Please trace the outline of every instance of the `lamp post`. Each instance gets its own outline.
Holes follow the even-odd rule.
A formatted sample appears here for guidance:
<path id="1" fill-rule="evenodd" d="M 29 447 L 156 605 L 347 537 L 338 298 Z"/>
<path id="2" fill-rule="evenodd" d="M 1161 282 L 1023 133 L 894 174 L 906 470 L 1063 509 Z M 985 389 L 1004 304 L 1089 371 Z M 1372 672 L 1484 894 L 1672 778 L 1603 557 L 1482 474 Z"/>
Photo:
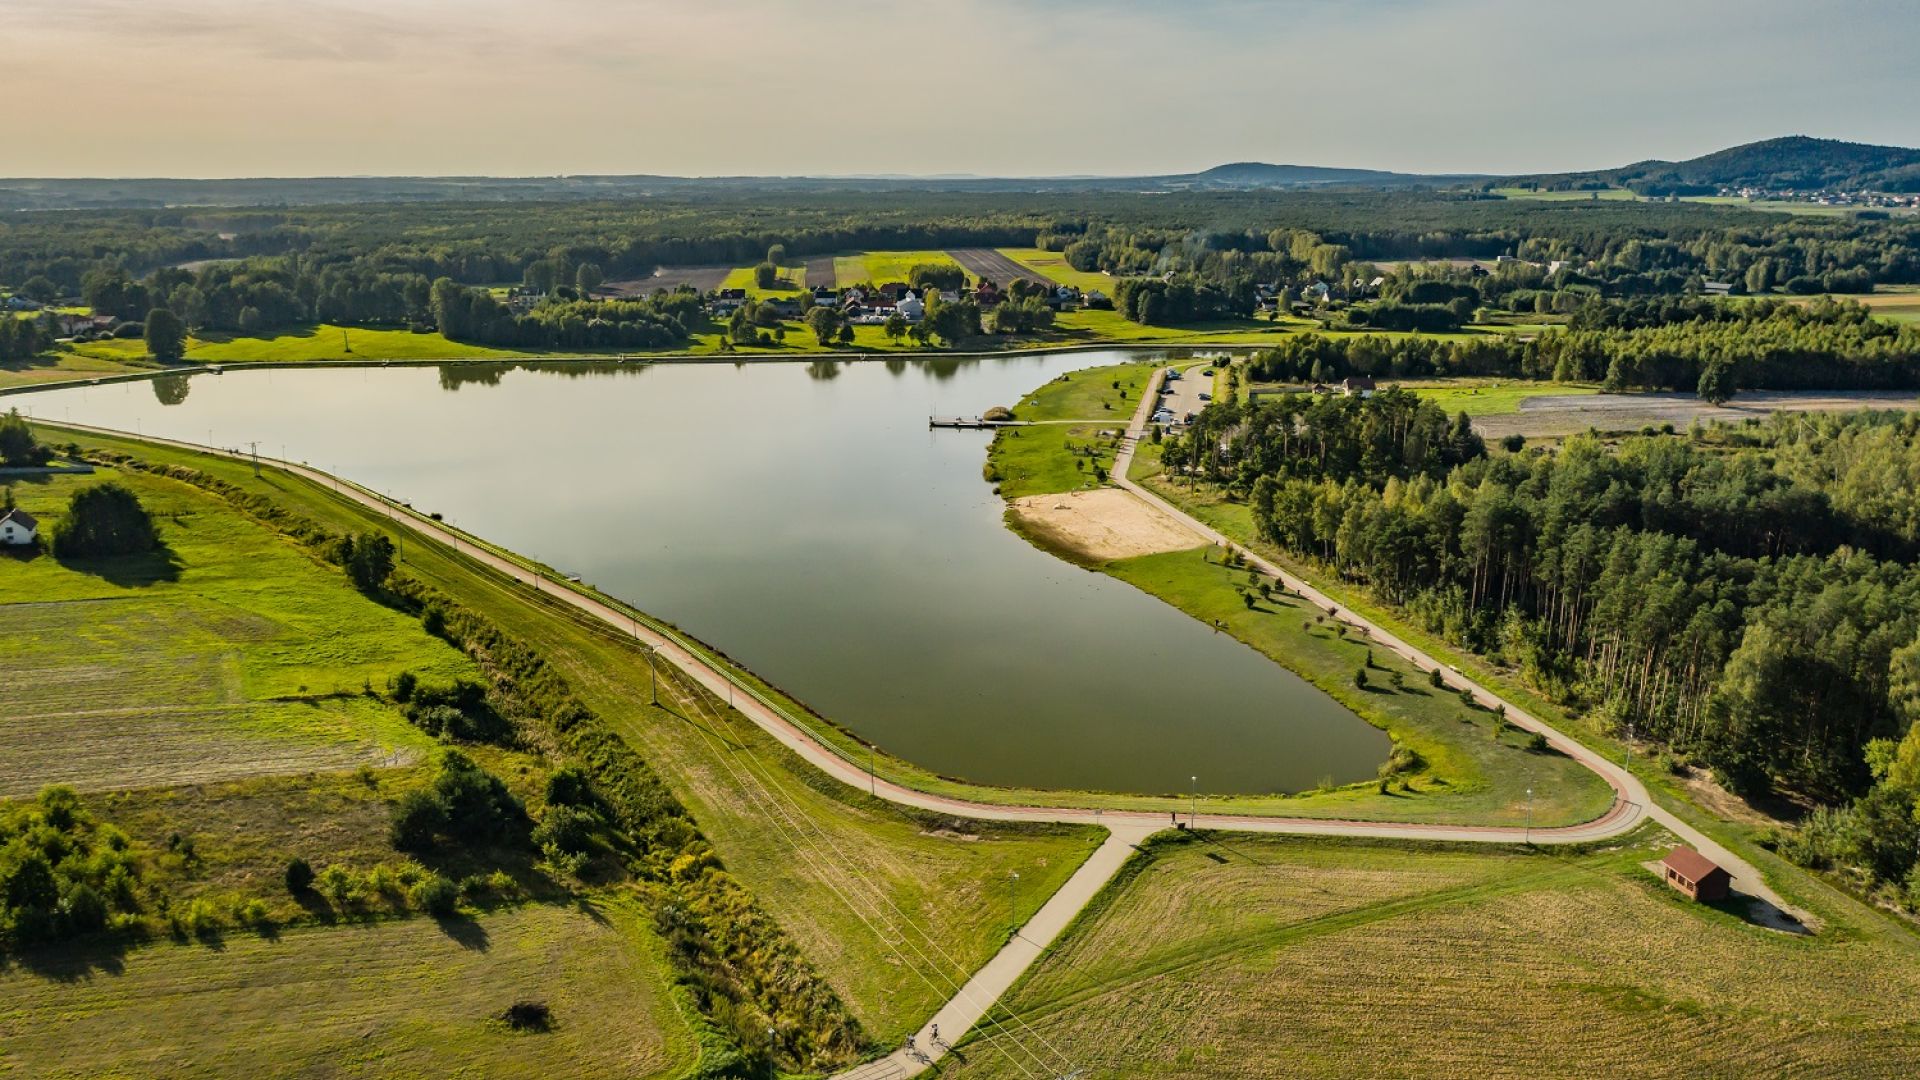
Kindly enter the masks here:
<path id="1" fill-rule="evenodd" d="M 1012 928 L 1012 934 L 1017 936 L 1019 931 L 1017 890 L 1020 877 L 1018 871 L 1011 871 L 1009 881 L 1009 899 L 1010 921 Z"/>
<path id="2" fill-rule="evenodd" d="M 1191 787 L 1190 802 L 1190 828 L 1197 830 L 1197 776 L 1190 776 Z"/>
<path id="3" fill-rule="evenodd" d="M 1527 802 L 1526 821 L 1524 836 L 1527 844 L 1531 844 L 1530 834 L 1533 799 L 1533 788 L 1529 785 L 1526 789 Z"/>

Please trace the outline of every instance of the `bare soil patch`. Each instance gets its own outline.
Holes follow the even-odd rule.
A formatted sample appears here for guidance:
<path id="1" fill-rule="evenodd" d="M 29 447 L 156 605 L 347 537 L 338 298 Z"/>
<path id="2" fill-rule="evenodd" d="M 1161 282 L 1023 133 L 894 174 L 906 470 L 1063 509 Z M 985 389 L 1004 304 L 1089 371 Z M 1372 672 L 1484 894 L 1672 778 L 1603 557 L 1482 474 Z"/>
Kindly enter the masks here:
<path id="1" fill-rule="evenodd" d="M 1052 544 L 1099 562 L 1202 547 L 1207 541 L 1172 518 L 1125 491 L 1112 488 L 1067 493 L 1026 496 L 1012 501 L 1009 510 L 1025 528 Z"/>
<path id="2" fill-rule="evenodd" d="M 992 281 L 1003 289 L 1017 279 L 1024 279 L 1029 281 L 1051 283 L 1047 277 L 1034 269 L 1023 265 L 993 249 L 975 248 L 948 251 L 948 255 L 961 265 L 970 275 Z"/>
<path id="3" fill-rule="evenodd" d="M 1631 431 L 1650 425 L 1672 424 L 1683 429 L 1697 419 L 1730 424 L 1780 411 L 1844 411 L 1869 408 L 1910 410 L 1920 407 L 1920 397 L 1908 391 L 1821 391 L 1815 392 L 1743 391 L 1732 401 L 1716 407 L 1691 394 L 1675 393 L 1566 395 L 1547 395 L 1523 399 L 1515 413 L 1480 417 L 1474 427 L 1486 436 L 1525 435 L 1568 435 L 1592 428 L 1603 431 Z"/>
<path id="4" fill-rule="evenodd" d="M 835 256 L 812 257 L 805 261 L 803 283 L 806 288 L 811 289 L 823 286 L 834 288 L 838 287 Z"/>
<path id="5" fill-rule="evenodd" d="M 695 267 L 660 267 L 649 277 L 604 282 L 600 289 L 601 292 L 617 296 L 645 297 L 660 289 L 673 289 L 685 284 L 703 292 L 718 288 L 732 270 L 731 266 L 699 266 Z"/>

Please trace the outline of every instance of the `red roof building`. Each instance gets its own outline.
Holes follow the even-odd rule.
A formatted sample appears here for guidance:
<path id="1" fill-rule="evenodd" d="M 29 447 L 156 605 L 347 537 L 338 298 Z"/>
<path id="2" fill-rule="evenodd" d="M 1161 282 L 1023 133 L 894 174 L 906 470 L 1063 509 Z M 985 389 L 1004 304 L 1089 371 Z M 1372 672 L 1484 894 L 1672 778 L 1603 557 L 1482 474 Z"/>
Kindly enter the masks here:
<path id="1" fill-rule="evenodd" d="M 1661 863 L 1667 883 L 1696 901 L 1706 902 L 1724 900 L 1731 892 L 1731 877 L 1727 871 L 1691 848 L 1679 847 L 1670 853 Z"/>

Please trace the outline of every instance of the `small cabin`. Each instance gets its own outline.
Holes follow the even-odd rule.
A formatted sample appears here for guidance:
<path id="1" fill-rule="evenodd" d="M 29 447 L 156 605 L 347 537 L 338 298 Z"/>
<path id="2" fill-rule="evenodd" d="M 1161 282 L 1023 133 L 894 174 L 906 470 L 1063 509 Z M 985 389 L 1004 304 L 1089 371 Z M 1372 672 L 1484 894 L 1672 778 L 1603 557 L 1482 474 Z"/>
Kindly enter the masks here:
<path id="1" fill-rule="evenodd" d="M 9 508 L 0 512 L 0 545 L 13 546 L 25 546 L 35 543 L 37 536 L 37 520 L 25 511 L 17 508 Z"/>
<path id="2" fill-rule="evenodd" d="M 1671 852 L 1661 863 L 1666 882 L 1695 901 L 1708 902 L 1724 900 L 1731 892 L 1731 876 L 1726 870 L 1691 848 L 1681 847 Z"/>

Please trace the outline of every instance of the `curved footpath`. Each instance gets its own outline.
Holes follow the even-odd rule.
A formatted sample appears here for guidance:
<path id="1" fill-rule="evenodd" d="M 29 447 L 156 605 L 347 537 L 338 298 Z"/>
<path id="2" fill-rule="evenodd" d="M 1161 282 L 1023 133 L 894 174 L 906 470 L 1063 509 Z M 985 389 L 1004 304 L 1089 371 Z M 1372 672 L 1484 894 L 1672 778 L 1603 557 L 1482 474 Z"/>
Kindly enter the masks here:
<path id="1" fill-rule="evenodd" d="M 793 722 L 677 638 L 658 631 L 582 588 L 553 580 L 393 500 L 306 465 L 262 457 L 277 468 L 319 484 L 497 572 L 545 593 L 639 641 L 700 685 L 715 693 L 814 767 L 847 784 L 902 806 L 984 820 L 1049 822 L 1099 826 L 1109 830 L 1108 839 L 982 969 L 901 1050 L 839 1074 L 836 1080 L 896 1080 L 919 1073 L 949 1051 L 934 1033 L 955 1041 L 971 1029 L 1120 869 L 1137 844 L 1174 823 L 1159 813 L 995 805 L 931 794 L 875 778 Z M 1651 801 L 1644 786 L 1626 770 L 1352 612 L 1343 609 L 1305 583 L 1235 543 L 1127 478 L 1135 443 L 1145 429 L 1164 372 L 1156 372 L 1129 427 L 1111 473 L 1115 483 L 1212 543 L 1240 550 L 1251 563 L 1412 662 L 1427 668 L 1441 667 L 1454 688 L 1467 688 L 1487 707 L 1506 706 L 1510 723 L 1545 735 L 1551 745 L 1603 777 L 1617 796 L 1606 814 L 1582 824 L 1552 828 L 1452 825 L 1231 815 L 1199 815 L 1210 828 L 1263 833 L 1466 842 L 1560 844 L 1590 842 L 1623 834 L 1650 816 L 1732 873 L 1737 890 L 1781 910 L 1792 910 L 1765 885 L 1754 867 Z M 58 425 L 250 462 L 251 457 L 235 451 L 72 423 Z"/>

